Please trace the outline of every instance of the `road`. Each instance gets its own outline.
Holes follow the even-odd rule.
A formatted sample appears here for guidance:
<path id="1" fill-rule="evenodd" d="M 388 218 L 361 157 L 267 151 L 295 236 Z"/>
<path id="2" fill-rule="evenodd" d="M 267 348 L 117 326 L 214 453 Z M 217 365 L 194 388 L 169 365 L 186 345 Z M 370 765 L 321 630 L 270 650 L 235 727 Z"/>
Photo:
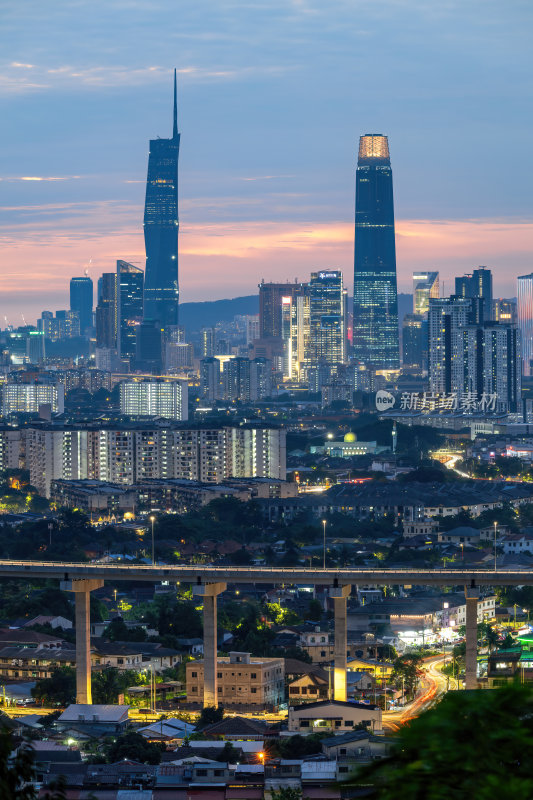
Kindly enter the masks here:
<path id="1" fill-rule="evenodd" d="M 456 689 L 460 687 L 455 679 L 449 679 L 443 675 L 440 668 L 444 663 L 444 656 L 440 654 L 424 659 L 424 675 L 421 677 L 417 693 L 413 701 L 401 708 L 383 713 L 383 727 L 393 732 L 398 730 L 400 726 L 417 716 L 429 708 L 446 693 L 447 689 Z"/>

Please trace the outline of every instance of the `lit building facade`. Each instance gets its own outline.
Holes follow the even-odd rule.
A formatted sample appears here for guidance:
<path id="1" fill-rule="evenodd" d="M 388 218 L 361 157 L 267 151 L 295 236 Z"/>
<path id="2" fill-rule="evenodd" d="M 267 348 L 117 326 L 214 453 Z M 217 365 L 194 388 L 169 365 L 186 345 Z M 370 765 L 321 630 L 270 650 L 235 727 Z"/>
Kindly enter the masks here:
<path id="1" fill-rule="evenodd" d="M 518 277 L 517 282 L 517 291 L 518 321 L 521 337 L 522 361 L 523 376 L 533 376 L 533 273 L 530 274 Z"/>
<path id="2" fill-rule="evenodd" d="M 70 282 L 70 310 L 78 312 L 80 323 L 80 330 L 83 335 L 93 328 L 93 281 L 88 275 L 81 277 L 73 277 Z"/>
<path id="3" fill-rule="evenodd" d="M 356 360 L 373 366 L 377 369 L 399 369 L 399 345 L 393 187 L 388 140 L 385 135 L 369 134 L 360 138 L 356 183 L 354 267 L 353 346 L 353 355 Z"/>
<path id="4" fill-rule="evenodd" d="M 429 388 L 432 393 L 447 394 L 453 391 L 453 387 L 458 385 L 460 381 L 455 373 L 458 362 L 458 352 L 461 345 L 460 338 L 460 330 L 472 322 L 472 303 L 470 298 L 452 296 L 448 298 L 431 299 L 429 305 L 428 320 L 429 342 Z"/>
<path id="5" fill-rule="evenodd" d="M 520 334 L 516 327 L 500 323 L 487 322 L 481 325 L 469 325 L 461 329 L 458 334 L 457 360 L 453 371 L 455 382 L 451 389 L 462 396 L 466 393 L 475 395 L 478 401 L 485 397 L 496 395 L 494 410 L 502 413 L 517 412 L 521 397 L 521 379 Z"/>
<path id="6" fill-rule="evenodd" d="M 53 384 L 35 383 L 26 384 L 16 383 L 5 383 L 2 387 L 2 416 L 21 413 L 38 414 L 40 406 L 51 405 L 51 413 L 64 413 L 64 385 L 60 383 Z"/>
<path id="7" fill-rule="evenodd" d="M 259 286 L 259 339 L 281 338 L 282 334 L 282 298 L 291 296 L 298 291 L 300 287 L 300 283 L 266 283 L 263 281 Z"/>
<path id="8" fill-rule="evenodd" d="M 130 416 L 151 416 L 184 421 L 188 419 L 188 390 L 187 381 L 176 380 L 170 381 L 155 380 L 153 381 L 125 381 L 120 383 L 120 407 L 121 413 Z"/>
<path id="9" fill-rule="evenodd" d="M 309 297 L 309 365 L 328 364 L 339 364 L 346 362 L 346 316 L 347 294 L 344 289 L 342 273 L 338 270 L 329 270 L 312 273 L 308 287 Z"/>
<path id="10" fill-rule="evenodd" d="M 165 327 L 178 324 L 179 285 L 178 280 L 178 166 L 180 139 L 177 121 L 176 73 L 174 72 L 174 99 L 173 132 L 172 138 L 151 140 L 148 167 L 144 219 L 144 234 L 146 254 L 146 265 L 144 295 L 144 319 L 157 320 Z"/>
<path id="11" fill-rule="evenodd" d="M 439 298 L 439 272 L 419 272 L 413 273 L 413 314 L 418 315 L 427 315 L 429 308 L 429 300 Z"/>
<path id="12" fill-rule="evenodd" d="M 144 274 L 142 269 L 122 260 L 117 260 L 117 267 L 116 283 L 117 291 L 117 349 L 120 359 L 128 359 L 133 362 L 136 352 L 136 331 L 143 319 L 143 300 Z"/>
<path id="13" fill-rule="evenodd" d="M 305 368 L 310 355 L 310 293 L 308 287 L 304 286 L 298 293 L 283 296 L 281 302 L 283 351 L 283 377 L 284 381 L 299 382 L 306 380 L 306 372 Z"/>
<path id="14" fill-rule="evenodd" d="M 480 312 L 475 314 L 478 316 L 477 322 L 489 322 L 492 318 L 492 299 L 493 295 L 492 282 L 492 274 L 491 270 L 481 265 L 470 274 L 455 278 L 455 294 L 460 297 L 471 298 L 480 301 Z"/>

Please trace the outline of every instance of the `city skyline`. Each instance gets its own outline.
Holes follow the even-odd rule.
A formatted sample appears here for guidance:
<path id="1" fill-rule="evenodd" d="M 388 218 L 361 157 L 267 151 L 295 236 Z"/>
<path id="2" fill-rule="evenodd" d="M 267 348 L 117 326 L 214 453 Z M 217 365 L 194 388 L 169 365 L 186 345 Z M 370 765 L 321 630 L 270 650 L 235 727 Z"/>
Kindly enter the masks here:
<path id="1" fill-rule="evenodd" d="M 37 4 L 23 21 L 14 4 L 5 4 L 6 48 L 0 83 L 6 125 L 0 166 L 3 233 L 2 313 L 18 325 L 21 313 L 33 321 L 42 307 L 65 306 L 70 278 L 88 271 L 93 280 L 121 259 L 144 266 L 142 219 L 147 140 L 168 127 L 168 88 L 173 66 L 177 66 L 183 138 L 181 168 L 181 300 L 210 299 L 253 293 L 258 281 L 292 279 L 319 269 L 341 269 L 351 295 L 355 150 L 358 137 L 367 130 L 384 130 L 390 136 L 395 158 L 396 227 L 399 292 L 409 290 L 412 270 L 439 270 L 447 294 L 453 277 L 485 263 L 494 272 L 496 296 L 514 296 L 517 276 L 528 272 L 533 229 L 528 183 L 530 152 L 515 148 L 498 158 L 510 129 L 518 141 L 528 130 L 529 65 L 520 46 L 528 8 L 502 10 L 496 3 L 449 4 L 445 10 L 422 9 L 415 2 L 387 3 L 384 10 L 356 9 L 339 2 L 326 11 L 311 2 L 250 9 L 240 17 L 230 7 L 188 6 L 168 31 L 163 24 L 171 6 L 163 0 L 153 12 L 141 3 L 101 9 L 101 22 L 93 21 L 94 7 L 81 2 L 71 14 L 65 6 L 48 20 Z M 142 64 L 134 42 L 147 29 Z M 32 279 L 29 289 L 18 286 L 21 271 Z M 461 14 L 461 36 L 456 31 L 457 15 Z M 40 119 L 38 135 L 32 119 Z"/>

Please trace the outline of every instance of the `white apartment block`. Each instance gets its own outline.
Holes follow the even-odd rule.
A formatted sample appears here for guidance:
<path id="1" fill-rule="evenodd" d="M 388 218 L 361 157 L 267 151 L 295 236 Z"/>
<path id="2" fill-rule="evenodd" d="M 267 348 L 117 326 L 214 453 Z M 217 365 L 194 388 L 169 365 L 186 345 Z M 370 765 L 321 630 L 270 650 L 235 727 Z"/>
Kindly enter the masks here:
<path id="1" fill-rule="evenodd" d="M 184 421 L 188 420 L 188 390 L 187 381 L 183 380 L 165 381 L 125 381 L 120 383 L 120 412 L 129 416 L 149 416 Z"/>
<path id="2" fill-rule="evenodd" d="M 30 471 L 30 482 L 45 496 L 50 496 L 51 481 L 55 479 L 74 480 L 98 480 L 116 484 L 129 485 L 149 479 L 179 479 L 212 483 L 220 483 L 229 478 L 260 478 L 267 477 L 286 480 L 285 432 L 277 429 L 255 428 L 187 429 L 128 427 L 117 429 L 87 429 L 29 426 L 12 432 L 20 434 L 18 450 L 13 439 L 9 457 L 9 441 L 6 430 L 0 435 L 0 457 L 25 466 Z"/>
<path id="3" fill-rule="evenodd" d="M 285 671 L 283 658 L 252 657 L 250 653 L 230 652 L 229 657 L 218 657 L 217 662 L 217 691 L 219 703 L 225 706 L 236 704 L 247 704 L 261 707 L 278 705 L 284 701 L 284 683 Z M 186 680 L 187 702 L 203 702 L 204 676 L 204 661 L 188 662 L 186 669 Z"/>
<path id="4" fill-rule="evenodd" d="M 5 383 L 2 388 L 2 415 L 25 413 L 38 414 L 40 406 L 50 405 L 52 413 L 64 413 L 64 398 L 65 392 L 64 385 L 60 383 L 54 384 L 43 384 L 31 383 L 27 384 Z"/>

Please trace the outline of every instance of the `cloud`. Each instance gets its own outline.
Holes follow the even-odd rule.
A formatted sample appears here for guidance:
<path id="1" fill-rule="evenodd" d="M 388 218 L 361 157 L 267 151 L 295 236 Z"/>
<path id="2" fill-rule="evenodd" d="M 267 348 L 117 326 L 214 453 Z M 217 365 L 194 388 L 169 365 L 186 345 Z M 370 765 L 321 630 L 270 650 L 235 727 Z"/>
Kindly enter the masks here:
<path id="1" fill-rule="evenodd" d="M 42 181 L 47 182 L 66 181 L 79 179 L 83 176 L 77 175 L 71 175 L 67 176 L 8 176 L 0 177 L 0 181 L 9 182 L 29 182 L 33 181 L 38 182 Z"/>

